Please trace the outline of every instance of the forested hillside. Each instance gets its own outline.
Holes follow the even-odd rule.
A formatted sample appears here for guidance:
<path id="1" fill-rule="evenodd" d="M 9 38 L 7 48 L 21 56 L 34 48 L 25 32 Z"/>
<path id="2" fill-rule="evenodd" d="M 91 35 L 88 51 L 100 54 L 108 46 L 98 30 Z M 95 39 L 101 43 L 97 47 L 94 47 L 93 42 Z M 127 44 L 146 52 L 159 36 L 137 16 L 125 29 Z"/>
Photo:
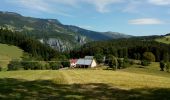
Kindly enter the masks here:
<path id="1" fill-rule="evenodd" d="M 55 50 L 50 47 L 45 45 L 41 43 L 37 40 L 32 39 L 32 38 L 17 32 L 13 32 L 8 30 L 0 29 L 0 43 L 8 44 L 17 46 L 24 50 L 26 52 L 32 55 L 32 56 L 42 58 L 44 60 L 49 60 L 53 58 L 57 58 L 60 54 Z"/>
<path id="2" fill-rule="evenodd" d="M 143 58 L 143 53 L 146 52 L 151 52 L 155 55 L 156 59 L 156 61 L 160 61 L 166 59 L 167 59 L 167 55 L 168 57 L 170 54 L 170 50 L 169 52 L 170 46 L 170 45 L 165 44 L 157 42 L 154 39 L 157 37 L 139 37 L 141 38 L 137 37 L 139 38 L 124 39 L 112 40 L 110 41 L 94 42 L 89 43 L 81 47 L 82 48 L 78 50 L 74 50 L 71 52 L 71 56 L 74 57 L 82 57 L 86 55 L 102 55 L 104 56 L 113 55 L 120 58 L 126 58 L 137 59 L 142 60 Z M 169 59 L 169 56 L 168 58 Z"/>

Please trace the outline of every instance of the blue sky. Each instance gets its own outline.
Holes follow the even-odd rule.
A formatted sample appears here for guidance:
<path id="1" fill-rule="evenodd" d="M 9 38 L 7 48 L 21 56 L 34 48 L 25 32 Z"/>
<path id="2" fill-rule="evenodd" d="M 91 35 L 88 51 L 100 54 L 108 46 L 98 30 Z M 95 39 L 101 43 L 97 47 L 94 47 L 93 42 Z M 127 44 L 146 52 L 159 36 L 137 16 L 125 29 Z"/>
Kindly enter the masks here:
<path id="1" fill-rule="evenodd" d="M 25 16 L 28 16 L 42 18 L 48 18 L 57 19 L 64 24 L 72 25 L 76 25 L 83 28 L 98 31 L 104 32 L 105 31 L 110 31 L 123 33 L 127 34 L 140 36 L 143 35 L 162 35 L 170 32 L 170 0 L 1 0 L 0 6 L 0 10 L 3 11 L 17 12 Z"/>

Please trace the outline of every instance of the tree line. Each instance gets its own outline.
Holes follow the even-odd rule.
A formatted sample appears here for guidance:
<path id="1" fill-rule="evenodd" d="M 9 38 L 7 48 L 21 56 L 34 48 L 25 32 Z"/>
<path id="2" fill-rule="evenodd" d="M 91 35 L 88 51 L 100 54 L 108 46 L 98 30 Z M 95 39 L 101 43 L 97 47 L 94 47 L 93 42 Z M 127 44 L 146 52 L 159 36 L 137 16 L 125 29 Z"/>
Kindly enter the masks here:
<path id="1" fill-rule="evenodd" d="M 97 56 L 105 56 L 112 55 L 118 58 L 127 58 L 139 60 L 143 60 L 144 59 L 143 54 L 146 52 L 152 52 L 155 57 L 155 61 L 159 62 L 163 60 L 168 60 L 169 62 L 170 49 L 170 45 L 157 42 L 156 41 L 147 39 L 148 40 L 142 39 L 137 39 L 131 38 L 133 39 L 120 39 L 108 41 L 97 41 L 85 44 L 81 48 L 70 51 L 70 56 L 74 58 L 77 58 L 82 57 L 86 55 Z"/>
<path id="2" fill-rule="evenodd" d="M 9 30 L 5 29 L 2 29 L 1 27 L 0 32 L 0 43 L 9 44 L 9 45 L 13 45 L 17 46 L 22 49 L 26 52 L 30 54 L 32 56 L 40 59 L 43 60 L 59 59 L 62 54 L 48 46 L 41 43 L 39 41 L 32 38 L 21 33 L 17 32 L 13 32 Z"/>

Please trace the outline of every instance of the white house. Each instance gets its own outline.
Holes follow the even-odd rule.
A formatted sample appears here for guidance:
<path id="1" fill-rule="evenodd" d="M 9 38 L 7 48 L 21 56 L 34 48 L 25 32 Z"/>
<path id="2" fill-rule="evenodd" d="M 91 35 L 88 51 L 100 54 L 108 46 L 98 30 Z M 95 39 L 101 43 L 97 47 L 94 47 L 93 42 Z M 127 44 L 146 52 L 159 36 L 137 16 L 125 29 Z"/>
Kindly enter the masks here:
<path id="1" fill-rule="evenodd" d="M 94 61 L 93 56 L 85 56 L 85 57 L 77 60 L 76 67 L 85 68 L 93 68 L 97 66 L 97 64 L 95 60 Z"/>

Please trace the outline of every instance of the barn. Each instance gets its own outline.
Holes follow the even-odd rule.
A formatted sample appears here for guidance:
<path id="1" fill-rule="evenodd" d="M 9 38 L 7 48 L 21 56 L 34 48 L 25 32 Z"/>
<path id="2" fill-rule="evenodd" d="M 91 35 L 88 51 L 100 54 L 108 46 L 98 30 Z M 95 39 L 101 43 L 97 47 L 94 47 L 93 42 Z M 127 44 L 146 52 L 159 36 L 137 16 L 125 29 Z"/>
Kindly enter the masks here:
<path id="1" fill-rule="evenodd" d="M 97 66 L 97 64 L 93 57 L 94 56 L 85 56 L 85 57 L 77 60 L 76 67 L 83 68 L 93 68 Z"/>

